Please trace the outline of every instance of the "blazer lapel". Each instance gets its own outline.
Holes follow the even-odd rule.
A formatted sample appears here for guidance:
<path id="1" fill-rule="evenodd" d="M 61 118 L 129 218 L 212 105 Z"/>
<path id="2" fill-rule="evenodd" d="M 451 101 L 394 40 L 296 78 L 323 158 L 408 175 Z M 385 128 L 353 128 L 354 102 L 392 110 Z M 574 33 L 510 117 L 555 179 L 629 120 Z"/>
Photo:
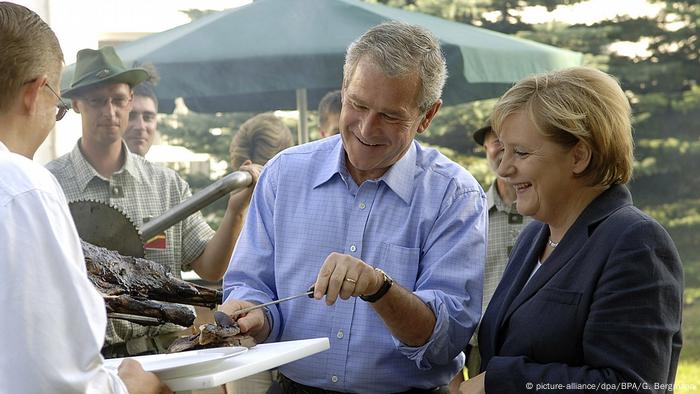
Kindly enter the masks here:
<path id="1" fill-rule="evenodd" d="M 549 229 L 545 224 L 533 241 L 532 246 L 526 254 L 526 263 L 522 265 L 515 285 L 511 287 L 508 297 L 502 309 L 498 327 L 502 327 L 515 310 L 521 305 L 528 300 L 574 257 L 583 247 L 598 224 L 615 211 L 623 206 L 631 204 L 631 195 L 625 186 L 616 185 L 604 192 L 585 209 L 560 242 L 561 247 L 556 248 L 549 257 L 529 281 L 527 281 L 549 237 Z"/>

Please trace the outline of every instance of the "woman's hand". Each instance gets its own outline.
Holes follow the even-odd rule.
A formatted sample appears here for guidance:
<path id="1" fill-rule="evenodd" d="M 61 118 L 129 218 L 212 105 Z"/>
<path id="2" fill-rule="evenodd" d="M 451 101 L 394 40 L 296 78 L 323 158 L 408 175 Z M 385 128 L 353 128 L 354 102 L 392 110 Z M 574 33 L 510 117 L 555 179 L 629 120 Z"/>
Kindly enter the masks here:
<path id="1" fill-rule="evenodd" d="M 459 386 L 459 390 L 458 393 L 465 394 L 485 394 L 485 372 L 482 373 L 462 382 Z"/>
<path id="2" fill-rule="evenodd" d="M 465 381 L 465 371 L 463 367 L 456 375 L 455 375 L 448 385 L 448 387 L 450 394 L 454 394 L 459 393 L 459 387 L 461 383 Z"/>

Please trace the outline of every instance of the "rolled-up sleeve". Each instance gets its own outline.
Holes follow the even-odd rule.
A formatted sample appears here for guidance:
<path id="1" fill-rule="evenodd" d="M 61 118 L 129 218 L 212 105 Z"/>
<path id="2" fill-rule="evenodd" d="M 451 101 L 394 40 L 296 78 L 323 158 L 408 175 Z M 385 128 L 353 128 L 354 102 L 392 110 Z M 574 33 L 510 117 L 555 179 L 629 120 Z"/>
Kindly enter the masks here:
<path id="1" fill-rule="evenodd" d="M 436 318 L 434 330 L 427 343 L 419 347 L 406 346 L 394 338 L 397 348 L 410 359 L 415 361 L 419 369 L 429 369 L 433 364 L 444 365 L 453 360 L 463 349 L 477 326 L 480 317 L 483 285 L 483 270 L 486 257 L 487 218 L 486 197 L 480 188 L 460 192 L 454 199 L 446 200 L 427 240 L 420 263 L 419 275 L 414 293 L 432 310 Z"/>

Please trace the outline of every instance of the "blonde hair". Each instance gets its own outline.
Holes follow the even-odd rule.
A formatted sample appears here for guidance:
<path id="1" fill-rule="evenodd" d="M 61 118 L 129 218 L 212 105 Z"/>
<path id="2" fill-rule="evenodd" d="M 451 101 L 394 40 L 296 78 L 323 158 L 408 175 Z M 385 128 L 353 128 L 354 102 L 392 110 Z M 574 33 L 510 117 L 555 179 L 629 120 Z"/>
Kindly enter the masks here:
<path id="1" fill-rule="evenodd" d="M 591 149 L 591 160 L 588 166 L 579 176 L 585 178 L 591 186 L 598 185 L 606 186 L 626 183 L 631 179 L 634 159 L 630 104 L 616 79 L 609 75 L 596 69 L 585 67 L 575 67 L 528 77 L 518 82 L 499 99 L 492 114 L 492 126 L 497 135 L 500 135 L 501 126 L 508 116 L 521 112 L 527 115 L 542 135 L 565 147 L 572 147 L 581 141 Z"/>
<path id="2" fill-rule="evenodd" d="M 63 60 L 63 53 L 59 43 L 53 31 L 36 13 L 23 6 L 7 2 L 0 2 L 0 42 L 2 46 L 2 54 L 0 58 L 0 113 L 6 112 L 15 100 L 23 84 L 39 76 L 45 74 L 52 78 L 58 78 Z M 61 86 L 52 86 L 54 90 Z"/>
<path id="3" fill-rule="evenodd" d="M 231 165 L 233 169 L 237 169 L 247 160 L 251 160 L 253 163 L 263 165 L 270 159 L 279 152 L 293 145 L 292 135 L 289 129 L 281 120 L 270 113 L 259 114 L 249 119 L 240 126 L 239 130 L 233 138 L 229 149 Z"/>

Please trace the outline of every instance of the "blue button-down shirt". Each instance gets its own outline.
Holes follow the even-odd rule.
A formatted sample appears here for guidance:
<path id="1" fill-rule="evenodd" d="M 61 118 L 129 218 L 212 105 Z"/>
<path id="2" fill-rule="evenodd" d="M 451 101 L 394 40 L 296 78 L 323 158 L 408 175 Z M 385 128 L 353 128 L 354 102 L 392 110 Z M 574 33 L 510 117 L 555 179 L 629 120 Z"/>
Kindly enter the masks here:
<path id="1" fill-rule="evenodd" d="M 487 217 L 485 192 L 468 172 L 433 149 L 426 149 L 415 141 L 406 154 L 380 178 L 357 185 L 346 170 L 344 152 L 340 138 L 336 136 L 285 150 L 267 164 L 257 184 L 246 221 L 224 280 L 225 299 L 241 299 L 261 303 L 303 292 L 313 283 L 326 257 L 332 252 L 349 254 L 385 271 L 397 283 L 423 300 L 436 315 L 436 326 L 428 342 L 420 347 L 407 346 L 395 338 L 370 305 L 358 298 L 340 300 L 328 307 L 324 301 L 302 298 L 280 304 L 269 309 L 272 328 L 268 341 L 296 340 L 317 337 L 329 337 L 331 342 L 330 350 L 281 366 L 281 373 L 302 384 L 338 391 L 382 393 L 433 387 L 447 383 L 463 364 L 462 351 L 479 320 L 482 294 L 482 277 L 486 251 Z"/>

